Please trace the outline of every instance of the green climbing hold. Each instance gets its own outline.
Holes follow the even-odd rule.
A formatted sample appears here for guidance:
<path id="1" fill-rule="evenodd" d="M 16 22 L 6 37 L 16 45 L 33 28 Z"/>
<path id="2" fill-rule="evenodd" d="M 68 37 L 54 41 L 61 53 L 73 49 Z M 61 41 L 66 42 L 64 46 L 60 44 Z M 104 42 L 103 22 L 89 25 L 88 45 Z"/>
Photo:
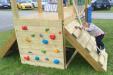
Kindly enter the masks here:
<path id="1" fill-rule="evenodd" d="M 41 50 L 41 52 L 45 54 L 46 52 L 46 50 Z"/>
<path id="2" fill-rule="evenodd" d="M 35 34 L 30 35 L 33 37 L 35 37 Z"/>
<path id="3" fill-rule="evenodd" d="M 45 32 L 47 32 L 51 29 L 47 28 L 46 27 Z"/>
<path id="4" fill-rule="evenodd" d="M 28 53 L 32 53 L 30 50 Z"/>

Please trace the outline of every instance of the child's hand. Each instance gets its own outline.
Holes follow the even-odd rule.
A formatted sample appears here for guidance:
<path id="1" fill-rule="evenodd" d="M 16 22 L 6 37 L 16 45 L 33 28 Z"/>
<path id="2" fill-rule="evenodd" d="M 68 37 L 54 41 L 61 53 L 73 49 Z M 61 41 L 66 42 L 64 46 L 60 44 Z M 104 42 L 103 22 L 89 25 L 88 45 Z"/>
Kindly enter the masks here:
<path id="1" fill-rule="evenodd" d="M 77 29 L 80 27 L 76 26 L 74 27 Z"/>
<path id="2" fill-rule="evenodd" d="M 79 26 L 75 26 L 76 29 L 78 29 L 82 30 L 83 29 Z"/>

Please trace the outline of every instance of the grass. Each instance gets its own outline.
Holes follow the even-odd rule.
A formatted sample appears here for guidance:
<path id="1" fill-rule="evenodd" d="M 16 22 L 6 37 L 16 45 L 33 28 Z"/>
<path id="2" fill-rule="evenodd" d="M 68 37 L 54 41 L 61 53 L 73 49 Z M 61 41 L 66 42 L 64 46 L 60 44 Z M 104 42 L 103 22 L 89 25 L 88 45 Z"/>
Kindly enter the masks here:
<path id="1" fill-rule="evenodd" d="M 9 30 L 11 31 L 0 32 L 0 47 L 2 47 L 5 43 L 7 40 L 8 39 L 13 35 L 11 34 L 15 32 L 13 30 Z"/>
<path id="2" fill-rule="evenodd" d="M 106 37 L 105 35 L 104 41 L 107 49 L 108 55 L 109 53 L 108 67 L 108 71 L 106 72 L 97 72 L 80 56 L 82 55 L 77 54 L 75 58 L 69 66 L 67 70 L 51 69 L 52 68 L 37 67 L 28 65 L 24 65 L 20 63 L 20 61 L 19 54 L 17 53 L 11 55 L 0 60 L 0 75 L 113 75 L 113 49 L 112 51 L 113 47 L 113 24 L 112 20 L 94 20 L 94 23 L 104 30 L 106 33 Z"/>
<path id="3" fill-rule="evenodd" d="M 113 13 L 113 7 L 109 10 L 104 9 L 100 10 L 96 10 L 93 12 L 101 12 L 104 13 L 102 12 L 109 13 Z"/>

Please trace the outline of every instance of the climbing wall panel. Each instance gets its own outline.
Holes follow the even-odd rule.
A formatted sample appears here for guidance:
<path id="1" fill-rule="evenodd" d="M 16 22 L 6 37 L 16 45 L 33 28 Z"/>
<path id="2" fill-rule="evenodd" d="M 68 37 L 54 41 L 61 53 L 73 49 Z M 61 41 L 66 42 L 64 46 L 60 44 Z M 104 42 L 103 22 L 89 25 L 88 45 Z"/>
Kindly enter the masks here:
<path id="1" fill-rule="evenodd" d="M 38 22 L 34 21 L 34 23 L 32 20 L 32 23 L 25 21 L 27 22 L 23 21 L 21 22 L 17 22 L 17 26 L 16 24 L 15 29 L 16 33 L 19 49 L 22 63 L 27 64 L 42 66 L 47 67 L 52 67 L 64 69 L 65 68 L 64 65 L 65 61 L 64 54 L 63 39 L 62 30 L 62 22 L 58 21 L 52 22 L 54 21 L 50 21 L 50 24 L 43 21 L 44 22 Z"/>
<path id="2" fill-rule="evenodd" d="M 64 33 L 66 37 L 66 38 L 78 52 L 87 60 L 96 71 L 107 71 L 107 62 L 108 54 L 106 52 L 103 54 L 102 55 L 98 55 L 96 50 L 97 50 L 95 38 L 93 37 L 89 34 L 88 33 L 88 32 L 84 30 L 80 30 L 79 28 L 77 29 L 76 30 L 75 26 L 79 26 L 79 25 L 77 21 L 74 21 L 72 22 L 66 26 L 64 28 Z"/>

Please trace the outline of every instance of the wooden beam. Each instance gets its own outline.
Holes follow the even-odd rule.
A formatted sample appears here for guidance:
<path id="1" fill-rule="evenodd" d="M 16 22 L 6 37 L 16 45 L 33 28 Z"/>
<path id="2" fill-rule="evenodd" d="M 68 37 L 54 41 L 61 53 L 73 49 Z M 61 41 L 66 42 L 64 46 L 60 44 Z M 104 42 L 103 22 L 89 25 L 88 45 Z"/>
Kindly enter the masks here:
<path id="1" fill-rule="evenodd" d="M 5 44 L 0 48 L 0 59 L 2 59 L 6 54 L 11 47 L 14 43 L 16 40 L 15 32 L 14 32 L 10 35 L 12 36 L 8 38 L 6 42 L 5 40 Z"/>
<path id="2" fill-rule="evenodd" d="M 18 18 L 19 16 L 18 9 L 17 5 L 16 0 L 10 0 L 11 2 L 11 6 L 14 18 Z"/>
<path id="3" fill-rule="evenodd" d="M 42 13 L 42 0 L 37 0 L 38 4 L 38 12 L 41 13 Z"/>
<path id="4" fill-rule="evenodd" d="M 88 0 L 85 0 L 85 21 L 87 22 L 88 17 L 87 12 L 88 14 L 88 8 L 87 10 L 88 4 Z"/>
<path id="5" fill-rule="evenodd" d="M 58 15 L 59 19 L 64 20 L 64 15 L 63 4 L 63 0 L 58 0 Z"/>

